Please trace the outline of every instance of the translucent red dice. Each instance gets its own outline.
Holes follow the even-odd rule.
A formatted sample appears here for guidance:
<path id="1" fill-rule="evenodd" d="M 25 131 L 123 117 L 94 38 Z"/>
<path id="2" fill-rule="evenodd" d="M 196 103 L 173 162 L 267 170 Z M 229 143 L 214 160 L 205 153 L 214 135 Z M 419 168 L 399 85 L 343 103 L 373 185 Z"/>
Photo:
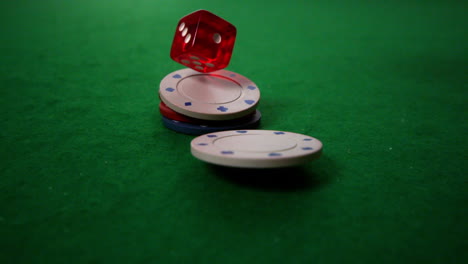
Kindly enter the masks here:
<path id="1" fill-rule="evenodd" d="M 171 49 L 170 56 L 174 61 L 200 72 L 206 73 L 222 69 L 228 66 L 231 58 L 236 37 L 236 29 L 232 24 L 208 11 L 204 10 L 198 10 L 182 18 L 178 23 Z"/>

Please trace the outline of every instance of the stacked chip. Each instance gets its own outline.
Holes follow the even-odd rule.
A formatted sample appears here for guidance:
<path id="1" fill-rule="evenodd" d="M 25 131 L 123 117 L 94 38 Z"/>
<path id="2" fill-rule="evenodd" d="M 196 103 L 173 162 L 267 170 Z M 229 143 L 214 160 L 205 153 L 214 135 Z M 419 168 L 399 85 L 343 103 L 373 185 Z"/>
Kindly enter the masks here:
<path id="1" fill-rule="evenodd" d="M 247 78 L 239 74 L 226 70 L 220 70 L 210 73 L 201 73 L 191 69 L 187 68 L 169 74 L 163 78 L 160 84 L 159 95 L 161 101 L 159 107 L 163 123 L 166 127 L 177 132 L 193 135 L 200 135 L 219 131 L 254 128 L 258 127 L 261 119 L 261 115 L 257 108 L 258 103 L 260 99 L 260 92 L 256 84 Z"/>

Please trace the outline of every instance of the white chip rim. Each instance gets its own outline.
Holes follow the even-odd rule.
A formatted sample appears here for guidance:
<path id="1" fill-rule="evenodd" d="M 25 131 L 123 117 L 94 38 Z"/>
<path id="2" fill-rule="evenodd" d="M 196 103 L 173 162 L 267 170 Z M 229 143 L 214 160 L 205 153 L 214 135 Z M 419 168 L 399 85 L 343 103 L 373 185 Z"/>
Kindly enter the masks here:
<path id="1" fill-rule="evenodd" d="M 160 84 L 159 95 L 162 101 L 169 107 L 175 111 L 194 118 L 209 120 L 227 120 L 239 118 L 254 112 L 260 99 L 260 92 L 257 85 L 247 78 L 234 72 L 225 70 L 221 70 L 209 73 L 201 73 L 188 68 L 176 71 L 169 74 L 163 78 Z M 218 83 L 228 84 L 233 87 L 222 86 L 225 88 L 220 90 Z M 187 94 L 191 91 L 196 98 L 191 98 Z M 203 93 L 206 86 L 207 93 Z M 221 102 L 221 100 L 231 100 L 229 101 Z M 214 88 L 216 93 L 212 92 Z"/>
<path id="2" fill-rule="evenodd" d="M 318 139 L 309 136 L 291 132 L 272 130 L 232 130 L 228 131 L 216 132 L 199 136 L 191 141 L 191 152 L 193 156 L 203 161 L 214 164 L 232 167 L 249 168 L 276 168 L 300 165 L 320 157 L 323 145 Z M 254 143 L 251 145 L 246 145 L 246 143 Z"/>

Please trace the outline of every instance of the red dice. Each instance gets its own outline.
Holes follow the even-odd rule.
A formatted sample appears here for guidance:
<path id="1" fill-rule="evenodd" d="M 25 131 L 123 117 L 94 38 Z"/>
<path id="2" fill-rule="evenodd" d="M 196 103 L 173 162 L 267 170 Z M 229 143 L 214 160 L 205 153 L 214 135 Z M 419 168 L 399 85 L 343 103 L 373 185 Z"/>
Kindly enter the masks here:
<path id="1" fill-rule="evenodd" d="M 177 25 L 176 31 L 172 45 L 170 55 L 173 60 L 197 71 L 207 73 L 225 68 L 229 63 L 232 54 L 236 36 L 236 28 L 231 24 L 225 20 L 205 10 L 198 10 L 182 18 Z"/>

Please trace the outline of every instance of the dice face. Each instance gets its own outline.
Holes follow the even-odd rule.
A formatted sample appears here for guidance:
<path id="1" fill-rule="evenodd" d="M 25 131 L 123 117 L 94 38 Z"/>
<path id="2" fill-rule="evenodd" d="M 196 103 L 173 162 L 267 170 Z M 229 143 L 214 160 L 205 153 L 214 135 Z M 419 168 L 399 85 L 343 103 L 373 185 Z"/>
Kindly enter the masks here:
<path id="1" fill-rule="evenodd" d="M 225 20 L 205 10 L 199 10 L 184 17 L 180 20 L 177 26 L 176 31 L 172 45 L 170 55 L 173 60 L 197 71 L 207 73 L 225 68 L 229 64 L 235 42 L 236 34 L 236 28 L 231 24 Z"/>

